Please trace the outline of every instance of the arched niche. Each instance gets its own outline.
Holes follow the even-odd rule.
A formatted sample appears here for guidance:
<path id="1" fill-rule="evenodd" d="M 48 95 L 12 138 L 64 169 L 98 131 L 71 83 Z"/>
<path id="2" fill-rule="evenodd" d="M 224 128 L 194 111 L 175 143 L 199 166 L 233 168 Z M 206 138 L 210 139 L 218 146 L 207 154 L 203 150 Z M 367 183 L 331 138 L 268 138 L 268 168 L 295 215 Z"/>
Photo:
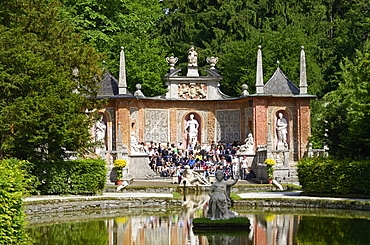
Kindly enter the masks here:
<path id="1" fill-rule="evenodd" d="M 275 111 L 274 116 L 275 120 L 274 125 L 275 145 L 277 150 L 288 150 L 291 146 L 291 138 L 290 140 L 291 134 L 291 116 L 289 112 L 287 110 L 283 109 L 279 109 Z M 286 124 L 284 129 L 284 124 Z"/>
<path id="2" fill-rule="evenodd" d="M 185 114 L 182 121 L 183 121 L 183 139 L 184 145 L 187 149 L 189 147 L 190 139 L 189 137 L 191 137 L 189 133 L 192 122 L 189 121 L 195 120 L 197 123 L 198 124 L 197 129 L 197 135 L 196 135 L 194 144 L 197 142 L 201 142 L 202 135 L 203 121 L 201 115 L 195 112 L 190 112 Z"/>

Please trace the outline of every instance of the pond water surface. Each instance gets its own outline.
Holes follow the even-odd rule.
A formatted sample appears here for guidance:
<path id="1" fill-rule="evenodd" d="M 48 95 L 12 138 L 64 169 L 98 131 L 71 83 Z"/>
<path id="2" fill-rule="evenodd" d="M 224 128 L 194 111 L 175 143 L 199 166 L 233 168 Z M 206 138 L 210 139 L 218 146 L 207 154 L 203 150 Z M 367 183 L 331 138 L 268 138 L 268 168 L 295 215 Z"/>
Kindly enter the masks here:
<path id="1" fill-rule="evenodd" d="M 27 231 L 29 235 L 33 240 L 33 244 L 40 245 L 132 245 L 154 245 L 223 244 L 283 245 L 288 244 L 370 244 L 370 212 L 366 211 L 306 209 L 265 208 L 261 209 L 247 208 L 240 210 L 234 210 L 241 216 L 248 217 L 251 223 L 251 227 L 235 234 L 220 232 L 216 234 L 194 234 L 192 227 L 192 219 L 196 217 L 203 217 L 205 210 L 204 203 L 192 202 L 183 205 L 183 207 L 171 209 L 159 208 L 135 208 L 120 210 L 104 210 L 85 212 L 76 212 L 44 214 L 30 216 Z"/>

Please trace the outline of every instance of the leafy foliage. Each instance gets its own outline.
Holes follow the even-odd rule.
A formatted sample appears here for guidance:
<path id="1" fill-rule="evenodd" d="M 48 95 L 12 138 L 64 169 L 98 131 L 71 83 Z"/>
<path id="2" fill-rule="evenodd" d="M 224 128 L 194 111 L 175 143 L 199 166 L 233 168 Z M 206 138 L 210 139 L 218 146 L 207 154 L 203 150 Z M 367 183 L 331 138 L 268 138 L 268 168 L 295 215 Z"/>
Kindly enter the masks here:
<path id="1" fill-rule="evenodd" d="M 7 156 L 13 156 L 22 159 L 38 160 L 57 159 L 63 158 L 65 151 L 70 150 L 76 151 L 86 149 L 90 140 L 90 135 L 88 131 L 93 122 L 94 114 L 86 114 L 83 110 L 96 108 L 99 102 L 88 99 L 95 96 L 97 90 L 96 83 L 101 71 L 97 63 L 101 58 L 91 46 L 82 43 L 81 35 L 74 34 L 73 27 L 59 18 L 58 3 L 53 1 L 33 0 L 29 1 L 21 0 L 8 2 L 0 10 L 0 119 L 2 123 L 0 127 L 0 158 Z M 71 71 L 78 67 L 79 73 L 73 76 Z"/>
<path id="2" fill-rule="evenodd" d="M 119 65 L 119 52 L 122 45 L 125 49 L 127 78 L 128 89 L 133 92 L 137 83 L 141 84 L 143 93 L 147 96 L 152 96 L 165 93 L 162 76 L 166 73 L 167 67 L 165 59 L 165 50 L 162 44 L 162 38 L 154 36 L 153 33 L 156 24 L 162 14 L 162 6 L 158 0 L 133 0 L 129 1 L 119 0 L 61 0 L 65 5 L 63 9 L 66 18 L 72 22 L 76 26 L 78 30 L 84 31 L 84 35 L 86 40 L 94 45 L 98 50 L 106 55 L 105 64 L 105 68 L 116 77 L 118 77 Z"/>
<path id="3" fill-rule="evenodd" d="M 363 158 L 370 157 L 370 128 L 369 124 L 370 116 L 370 88 L 369 84 L 370 76 L 370 45 L 369 41 L 362 51 L 358 50 L 354 60 L 345 59 L 341 66 L 343 81 L 339 83 L 338 89 L 329 93 L 325 97 L 325 101 L 318 112 L 320 119 L 316 124 L 315 131 L 315 136 L 326 142 L 329 146 L 330 150 L 330 154 L 340 157 L 344 157 Z"/>
<path id="4" fill-rule="evenodd" d="M 337 78 L 336 73 L 339 69 L 339 63 L 345 54 L 351 54 L 355 46 L 346 42 L 338 42 L 338 40 L 348 40 L 344 36 L 342 31 L 350 31 L 348 23 L 354 23 L 355 17 L 350 14 L 352 6 L 348 2 L 311 0 L 305 1 L 282 0 L 248 1 L 235 0 L 229 1 L 178 1 L 164 1 L 163 3 L 166 14 L 158 25 L 160 33 L 171 52 L 180 57 L 180 65 L 185 65 L 186 60 L 183 51 L 191 45 L 197 46 L 201 65 L 205 65 L 205 56 L 216 55 L 221 59 L 217 65 L 219 71 L 224 77 L 221 86 L 223 91 L 231 95 L 239 95 L 241 91 L 241 84 L 247 83 L 253 92 L 254 86 L 256 65 L 255 61 L 257 46 L 261 44 L 263 48 L 265 81 L 272 75 L 276 68 L 274 64 L 279 59 L 282 69 L 292 81 L 299 83 L 299 50 L 302 45 L 308 50 L 307 55 L 309 88 L 311 93 L 323 96 L 326 92 L 335 89 L 336 82 L 331 82 Z M 365 38 L 369 31 L 365 29 L 366 25 L 359 24 L 357 28 L 361 29 L 362 37 L 354 35 L 357 45 L 361 45 L 360 39 Z M 356 8 L 366 13 L 370 11 L 362 1 L 357 1 Z M 355 18 L 365 22 L 367 17 L 361 14 Z"/>
<path id="5" fill-rule="evenodd" d="M 35 164 L 35 169 L 33 173 L 41 184 L 37 189 L 42 194 L 95 194 L 101 192 L 105 188 L 106 174 L 105 160 L 85 159 L 80 160 L 51 162 L 46 162 Z"/>
<path id="6" fill-rule="evenodd" d="M 23 229 L 23 225 L 25 222 L 25 215 L 22 209 L 22 198 L 27 191 L 26 187 L 31 181 L 31 179 L 25 179 L 25 171 L 21 169 L 26 167 L 28 163 L 27 162 L 14 159 L 0 160 L 0 236 L 0 244 L 31 244 L 28 240 Z"/>
<path id="7" fill-rule="evenodd" d="M 370 166 L 370 162 L 365 160 L 353 161 L 355 160 L 339 160 L 332 158 L 305 158 L 298 163 L 298 173 L 299 181 L 302 186 L 303 191 L 311 193 L 325 193 L 348 194 L 357 194 L 366 195 L 370 193 L 370 175 L 368 170 Z"/>

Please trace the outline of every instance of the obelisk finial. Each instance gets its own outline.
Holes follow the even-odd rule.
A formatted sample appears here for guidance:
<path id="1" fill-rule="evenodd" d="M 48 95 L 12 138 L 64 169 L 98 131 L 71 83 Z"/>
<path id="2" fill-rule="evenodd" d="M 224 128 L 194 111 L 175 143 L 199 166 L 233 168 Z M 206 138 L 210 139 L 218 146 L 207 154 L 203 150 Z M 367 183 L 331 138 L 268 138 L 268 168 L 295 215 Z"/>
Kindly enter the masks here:
<path id="1" fill-rule="evenodd" d="M 119 81 L 118 86 L 119 90 L 119 94 L 127 94 L 127 84 L 126 79 L 125 62 L 125 58 L 124 47 L 121 47 L 120 58 L 119 76 Z"/>
<path id="2" fill-rule="evenodd" d="M 300 94 L 307 94 L 307 90 L 308 84 L 307 86 L 306 70 L 306 66 L 305 55 L 304 46 L 301 46 L 300 64 L 300 86 L 299 84 L 300 90 Z"/>
<path id="3" fill-rule="evenodd" d="M 264 93 L 263 88 L 264 84 L 263 83 L 263 75 L 262 60 L 262 56 L 261 45 L 258 46 L 257 58 L 257 62 L 256 77 L 256 93 L 258 94 L 262 94 Z"/>

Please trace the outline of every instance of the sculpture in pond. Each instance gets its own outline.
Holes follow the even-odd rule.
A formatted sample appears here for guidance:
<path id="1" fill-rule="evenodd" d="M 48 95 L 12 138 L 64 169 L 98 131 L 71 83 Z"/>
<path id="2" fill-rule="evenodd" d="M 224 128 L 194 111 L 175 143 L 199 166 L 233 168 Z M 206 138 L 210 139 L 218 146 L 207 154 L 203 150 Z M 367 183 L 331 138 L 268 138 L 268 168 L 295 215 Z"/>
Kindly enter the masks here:
<path id="1" fill-rule="evenodd" d="M 224 180 L 224 175 L 223 171 L 219 170 L 215 173 L 216 177 L 216 182 L 212 184 L 209 194 L 210 197 L 208 210 L 207 217 L 212 220 L 229 219 L 237 216 L 237 214 L 229 209 L 231 205 L 230 194 L 230 187 L 236 184 L 238 180 L 238 175 L 233 182 L 228 182 Z"/>

